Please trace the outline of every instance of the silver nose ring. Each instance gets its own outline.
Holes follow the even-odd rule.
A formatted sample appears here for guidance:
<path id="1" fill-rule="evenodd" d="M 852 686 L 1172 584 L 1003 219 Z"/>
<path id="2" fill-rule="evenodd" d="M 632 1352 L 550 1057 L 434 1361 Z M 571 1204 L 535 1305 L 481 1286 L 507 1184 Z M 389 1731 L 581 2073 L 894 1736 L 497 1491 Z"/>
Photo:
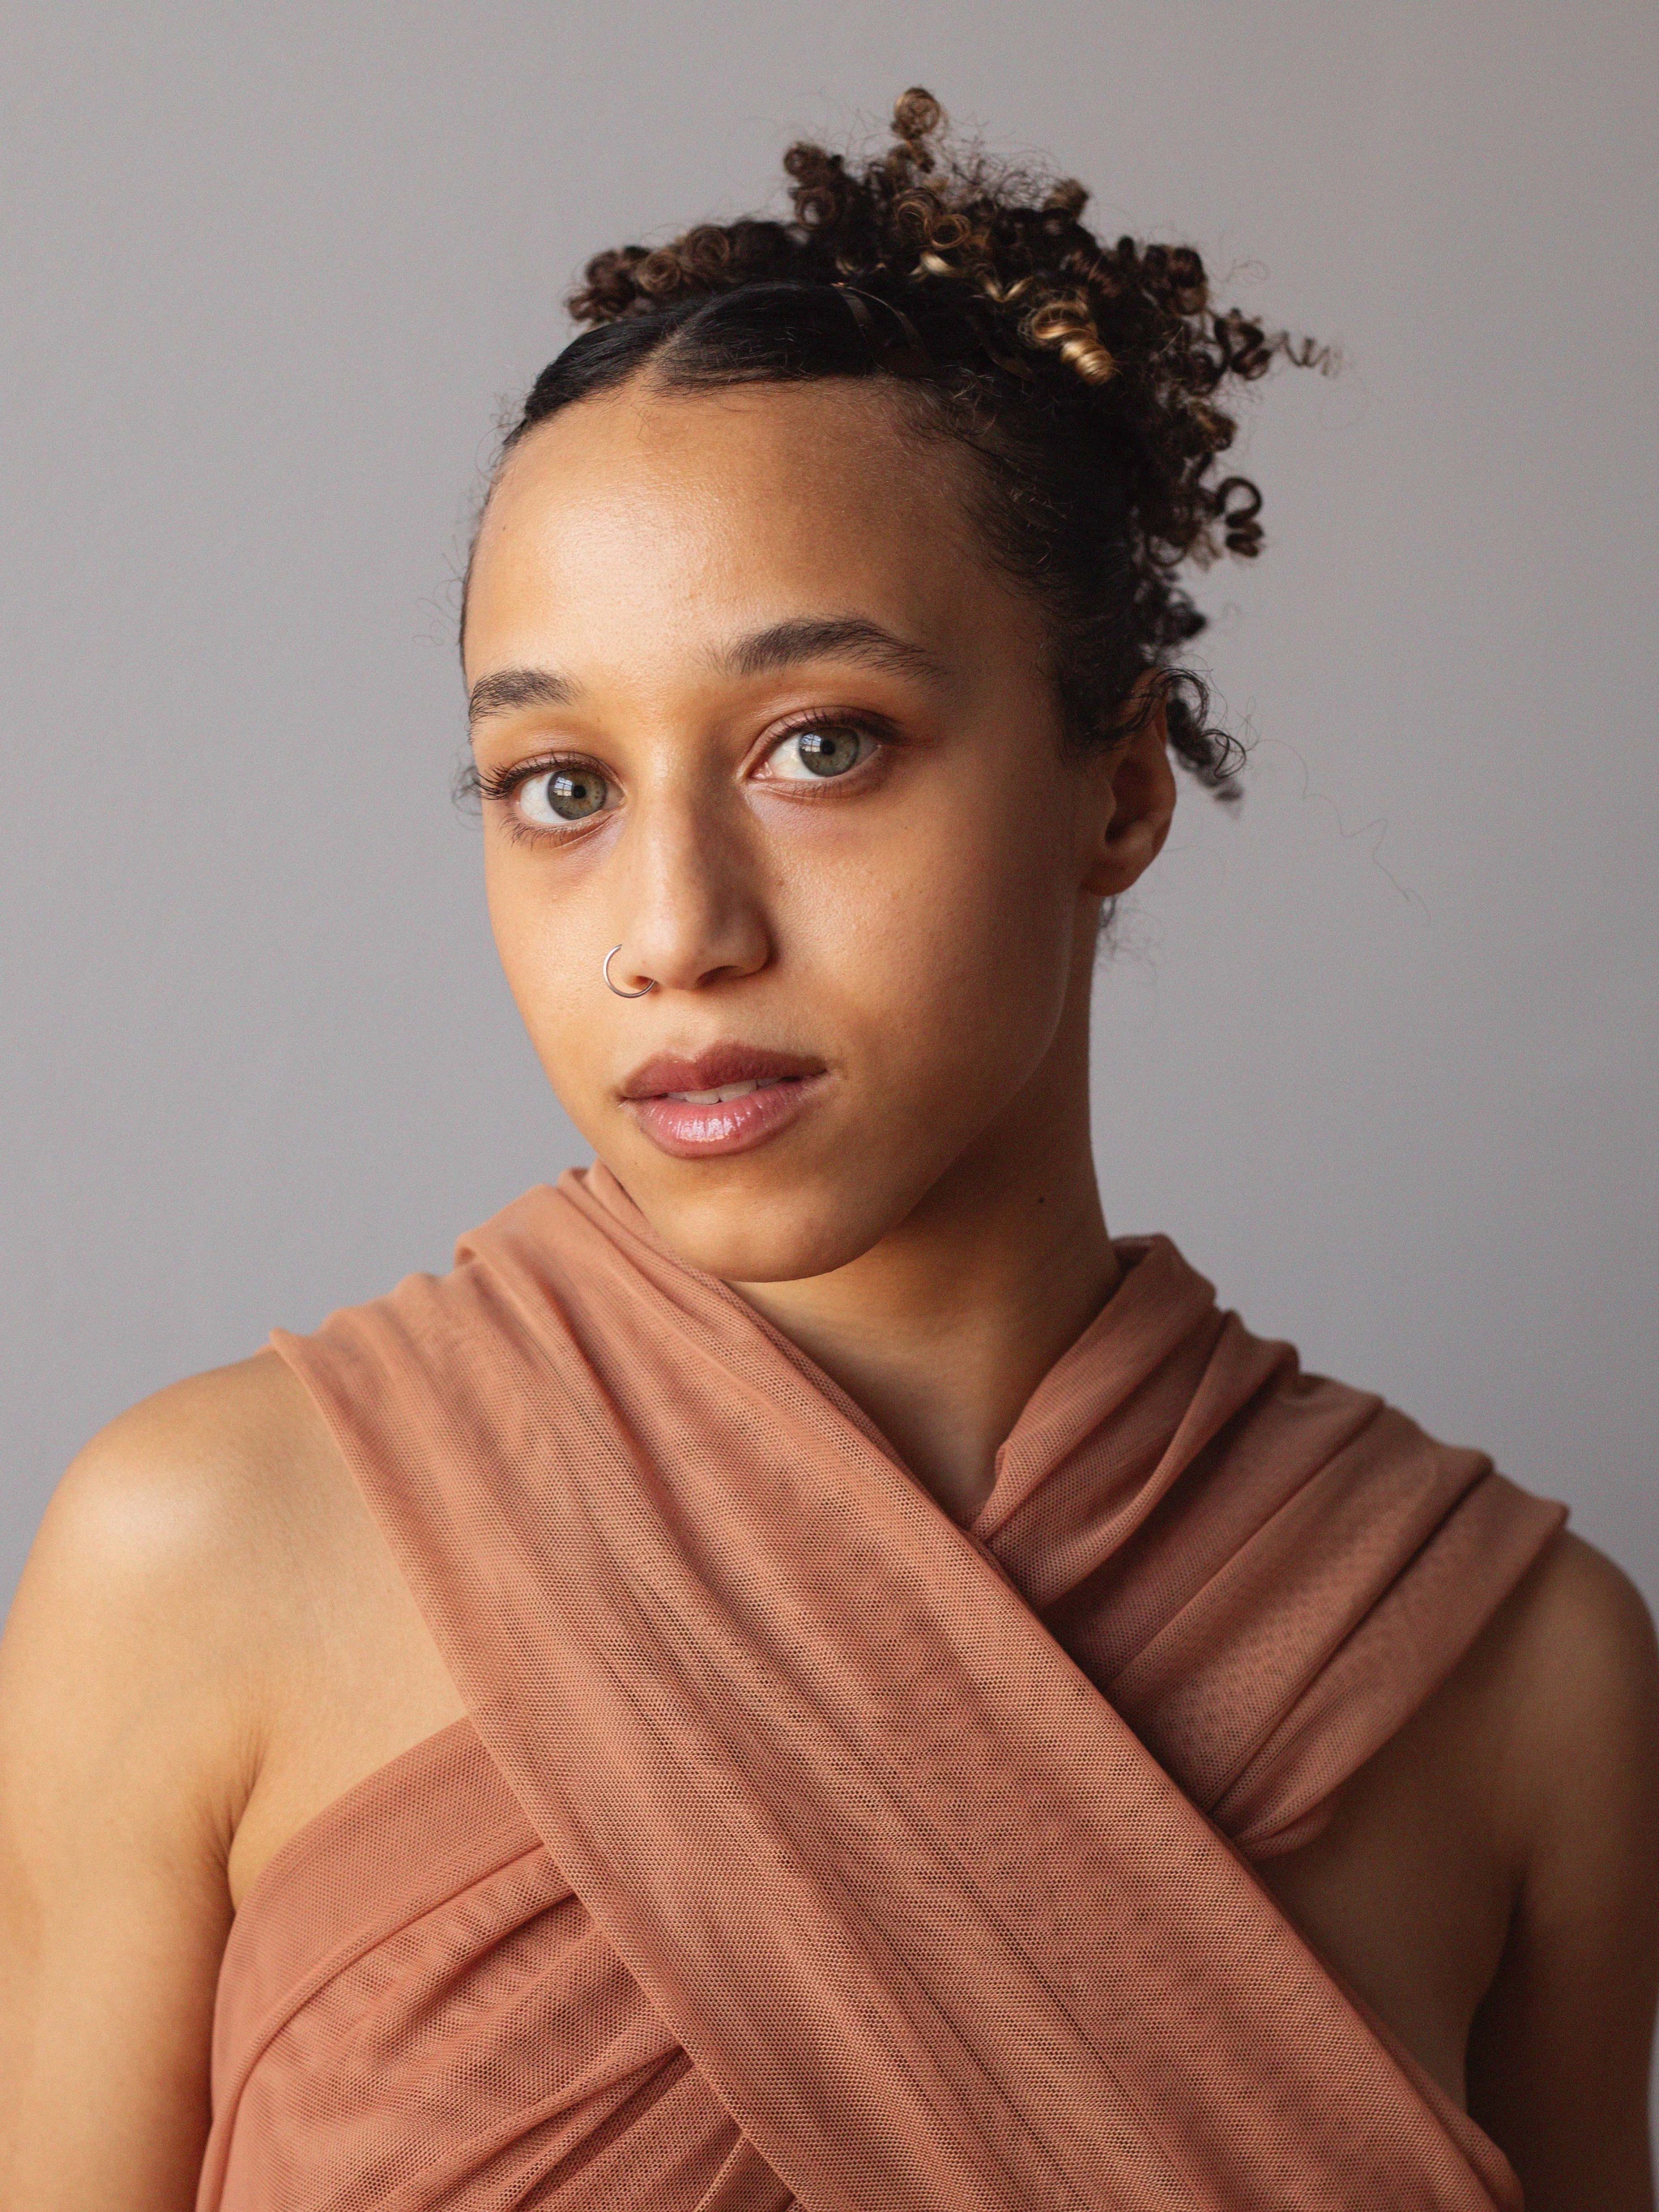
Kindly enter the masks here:
<path id="1" fill-rule="evenodd" d="M 647 995 L 657 988 L 655 978 L 647 982 L 642 990 L 629 990 L 617 985 L 611 980 L 610 969 L 611 961 L 622 948 L 620 942 L 605 957 L 602 971 L 605 983 L 615 995 L 633 999 Z"/>

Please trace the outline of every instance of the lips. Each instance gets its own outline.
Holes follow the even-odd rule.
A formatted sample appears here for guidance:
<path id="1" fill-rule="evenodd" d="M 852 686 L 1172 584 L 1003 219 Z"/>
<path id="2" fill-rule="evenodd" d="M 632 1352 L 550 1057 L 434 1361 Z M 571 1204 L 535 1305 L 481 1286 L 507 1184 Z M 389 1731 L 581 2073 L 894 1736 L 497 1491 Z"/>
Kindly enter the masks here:
<path id="1" fill-rule="evenodd" d="M 619 1095 L 642 1132 L 669 1155 L 686 1159 L 743 1152 L 768 1140 L 796 1119 L 824 1085 L 828 1075 L 821 1060 L 732 1042 L 715 1043 L 694 1056 L 658 1054 L 628 1077 Z"/>
<path id="2" fill-rule="evenodd" d="M 733 1085 L 804 1079 L 823 1072 L 823 1061 L 801 1055 L 775 1052 L 743 1043 L 720 1042 L 691 1057 L 666 1054 L 654 1055 L 628 1078 L 620 1090 L 623 1099 L 635 1100 L 664 1096 L 696 1096 Z"/>

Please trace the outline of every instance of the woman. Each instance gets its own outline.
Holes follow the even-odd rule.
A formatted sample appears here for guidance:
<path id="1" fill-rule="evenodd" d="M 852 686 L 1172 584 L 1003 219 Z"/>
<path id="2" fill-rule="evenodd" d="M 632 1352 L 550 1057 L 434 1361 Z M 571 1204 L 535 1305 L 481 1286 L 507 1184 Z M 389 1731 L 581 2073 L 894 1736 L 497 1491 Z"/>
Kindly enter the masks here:
<path id="1" fill-rule="evenodd" d="M 1195 254 L 1092 238 L 1083 195 L 945 158 L 934 102 L 913 91 L 869 169 L 796 148 L 792 222 L 743 222 L 598 257 L 572 307 L 588 328 L 538 380 L 489 492 L 470 571 L 463 641 L 496 941 L 548 1077 L 597 1158 L 463 1240 L 456 1267 L 137 1407 L 87 1449 L 52 1504 L 7 1634 L 3 1691 L 9 2203 L 36 2208 L 684 2207 L 1370 2206 L 1649 2206 L 1643 2104 L 1656 1970 L 1655 1645 L 1632 1588 L 1542 1500 L 1247 1331 L 1165 1240 L 1109 1238 L 1090 1158 L 1089 993 L 1101 923 L 1165 841 L 1177 762 L 1224 797 L 1237 763 L 1177 656 L 1198 627 L 1179 568 L 1259 542 L 1254 488 L 1219 474 L 1228 387 L 1295 349 L 1211 304 Z"/>

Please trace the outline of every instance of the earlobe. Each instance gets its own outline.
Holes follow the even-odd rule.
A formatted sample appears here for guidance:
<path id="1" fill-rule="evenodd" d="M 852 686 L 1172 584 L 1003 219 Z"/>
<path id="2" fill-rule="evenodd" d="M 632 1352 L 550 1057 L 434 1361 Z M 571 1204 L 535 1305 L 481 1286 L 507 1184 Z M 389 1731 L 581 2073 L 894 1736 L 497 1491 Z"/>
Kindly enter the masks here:
<path id="1" fill-rule="evenodd" d="M 1161 686 L 1149 704 L 1148 695 L 1158 679 L 1151 671 L 1137 684 L 1125 709 L 1126 732 L 1097 763 L 1098 811 L 1082 889 L 1088 895 L 1110 898 L 1128 889 L 1158 855 L 1168 836 L 1177 793 L 1167 741 L 1167 719 Z"/>

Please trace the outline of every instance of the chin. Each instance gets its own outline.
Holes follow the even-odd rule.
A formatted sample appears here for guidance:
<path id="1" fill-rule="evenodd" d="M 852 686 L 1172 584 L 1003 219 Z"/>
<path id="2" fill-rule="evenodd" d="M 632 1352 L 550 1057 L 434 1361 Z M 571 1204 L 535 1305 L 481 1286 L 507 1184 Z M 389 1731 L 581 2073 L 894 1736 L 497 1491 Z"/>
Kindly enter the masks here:
<path id="1" fill-rule="evenodd" d="M 617 1171 L 659 1235 L 689 1264 L 732 1283 L 795 1281 L 830 1273 L 855 1261 L 884 1237 L 909 1209 L 909 1198 L 896 1194 L 888 1206 L 866 1176 L 855 1188 L 841 1181 L 793 1182 L 781 1188 L 766 1180 L 744 1188 L 733 1179 L 697 1186 L 699 1170 L 647 1178 Z"/>

